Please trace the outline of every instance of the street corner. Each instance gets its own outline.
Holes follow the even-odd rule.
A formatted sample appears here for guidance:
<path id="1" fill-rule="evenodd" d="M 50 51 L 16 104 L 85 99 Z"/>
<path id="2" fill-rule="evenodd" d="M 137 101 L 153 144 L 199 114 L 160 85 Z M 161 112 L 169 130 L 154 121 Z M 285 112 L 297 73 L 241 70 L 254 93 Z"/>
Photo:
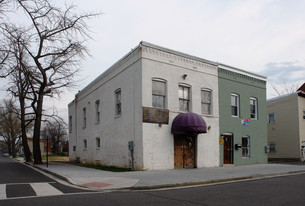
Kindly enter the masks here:
<path id="1" fill-rule="evenodd" d="M 81 187 L 85 187 L 89 189 L 98 189 L 96 190 L 105 189 L 125 189 L 133 187 L 139 180 L 137 179 L 128 178 L 120 177 L 103 177 L 99 178 L 70 178 L 69 180 L 75 185 Z"/>
<path id="2" fill-rule="evenodd" d="M 99 189 L 109 186 L 113 185 L 111 184 L 100 182 L 88 182 L 90 183 L 80 184 L 82 185 L 77 185 L 77 186 L 90 188 L 91 189 Z"/>

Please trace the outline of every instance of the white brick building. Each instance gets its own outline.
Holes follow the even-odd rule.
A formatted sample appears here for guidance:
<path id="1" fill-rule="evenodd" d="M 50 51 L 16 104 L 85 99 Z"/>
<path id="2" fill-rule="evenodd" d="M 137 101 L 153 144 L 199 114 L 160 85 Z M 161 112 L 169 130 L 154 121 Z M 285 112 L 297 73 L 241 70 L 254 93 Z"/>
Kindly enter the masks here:
<path id="1" fill-rule="evenodd" d="M 74 100 L 69 105 L 69 119 L 70 133 L 69 137 L 70 161 L 78 159 L 82 162 L 123 167 L 134 167 L 134 169 L 144 170 L 171 169 L 179 167 L 212 167 L 219 166 L 219 120 L 217 64 L 206 60 L 164 48 L 142 41 L 138 46 L 117 62 L 77 94 Z M 174 134 L 171 131 L 173 121 L 179 113 L 189 113 L 189 112 L 198 114 L 206 121 L 207 133 L 203 134 L 192 133 Z M 133 148 L 127 146 L 131 143 Z"/>

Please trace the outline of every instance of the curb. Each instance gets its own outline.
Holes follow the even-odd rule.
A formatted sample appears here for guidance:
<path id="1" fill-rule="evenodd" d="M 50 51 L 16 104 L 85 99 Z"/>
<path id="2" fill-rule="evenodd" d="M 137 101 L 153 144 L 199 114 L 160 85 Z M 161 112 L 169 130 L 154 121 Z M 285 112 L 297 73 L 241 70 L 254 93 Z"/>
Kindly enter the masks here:
<path id="1" fill-rule="evenodd" d="M 74 183 L 70 182 L 71 181 L 67 178 L 58 174 L 47 169 L 42 168 L 30 163 L 26 162 L 23 162 L 28 165 L 44 172 L 52 175 L 58 178 L 59 179 L 60 179 L 70 184 L 75 185 Z"/>
<path id="2" fill-rule="evenodd" d="M 169 184 L 160 185 L 148 186 L 137 186 L 129 188 L 132 190 L 148 190 L 159 189 L 172 188 L 188 186 L 193 186 L 206 185 L 211 184 L 228 182 L 233 181 L 252 179 L 254 178 L 251 176 L 244 176 L 244 177 L 226 178 L 222 179 L 206 180 L 194 182 L 179 183 Z"/>
<path id="3" fill-rule="evenodd" d="M 297 171 L 291 171 L 279 173 L 263 174 L 258 174 L 246 176 L 227 178 L 209 180 L 205 180 L 193 182 L 177 183 L 167 184 L 163 184 L 148 186 L 137 186 L 125 187 L 113 189 L 103 189 L 106 190 L 132 190 L 134 191 L 149 190 L 166 189 L 182 187 L 193 186 L 205 185 L 230 182 L 235 181 L 237 181 L 250 180 L 268 178 L 273 178 L 283 176 L 295 175 L 300 174 L 304 174 L 305 170 L 301 170 Z M 25 164 L 31 167 L 33 167 L 44 172 L 54 176 L 72 185 L 76 186 L 80 186 L 74 183 L 73 183 L 67 178 L 49 170 L 35 165 L 31 163 L 26 162 L 22 162 Z M 95 190 L 99 190 L 101 189 L 90 188 Z"/>
<path id="4" fill-rule="evenodd" d="M 235 181 L 250 180 L 268 178 L 272 178 L 291 175 L 304 174 L 305 170 L 301 170 L 299 171 L 291 171 L 283 173 L 263 174 L 254 175 L 248 176 L 237 177 L 220 179 L 208 180 L 193 182 L 182 183 L 168 184 L 161 185 L 147 186 L 138 186 L 132 187 L 129 189 L 136 191 L 145 190 L 164 189 L 169 188 L 167 189 L 188 186 L 195 186 L 213 184 L 230 182 Z"/>

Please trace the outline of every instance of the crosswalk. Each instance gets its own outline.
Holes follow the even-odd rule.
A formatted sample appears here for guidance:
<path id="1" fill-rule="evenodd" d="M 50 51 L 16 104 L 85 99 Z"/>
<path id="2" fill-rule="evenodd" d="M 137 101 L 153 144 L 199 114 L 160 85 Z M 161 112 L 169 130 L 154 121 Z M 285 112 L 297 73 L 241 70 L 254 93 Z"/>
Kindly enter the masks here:
<path id="1" fill-rule="evenodd" d="M 44 182 L 40 183 L 21 183 L 13 184 L 15 183 L 7 184 L 0 184 L 0 200 L 12 198 L 28 197 L 39 196 L 50 196 L 61 195 L 65 193 L 58 188 L 56 188 L 56 187 L 58 183 L 54 182 Z"/>

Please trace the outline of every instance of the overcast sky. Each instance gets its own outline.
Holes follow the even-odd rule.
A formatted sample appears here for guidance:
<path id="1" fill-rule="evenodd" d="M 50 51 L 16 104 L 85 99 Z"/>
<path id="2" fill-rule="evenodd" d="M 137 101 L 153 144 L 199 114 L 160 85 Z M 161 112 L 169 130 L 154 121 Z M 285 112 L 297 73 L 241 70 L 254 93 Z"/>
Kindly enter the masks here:
<path id="1" fill-rule="evenodd" d="M 62 99 L 56 105 L 63 115 L 67 115 L 67 104 L 73 100 L 75 93 L 83 88 L 143 40 L 155 44 L 205 59 L 218 62 L 263 75 L 267 76 L 269 81 L 275 84 L 294 82 L 305 82 L 305 0 L 188 0 L 82 0 L 67 0 L 68 5 L 72 3 L 78 6 L 81 10 L 103 12 L 101 16 L 88 22 L 93 33 L 94 40 L 88 43 L 92 56 L 86 59 L 82 66 L 82 75 L 85 79 L 76 89 L 64 94 Z M 62 4 L 63 0 L 54 0 L 55 4 Z M 272 97 L 272 92 L 268 90 L 268 97 Z"/>

